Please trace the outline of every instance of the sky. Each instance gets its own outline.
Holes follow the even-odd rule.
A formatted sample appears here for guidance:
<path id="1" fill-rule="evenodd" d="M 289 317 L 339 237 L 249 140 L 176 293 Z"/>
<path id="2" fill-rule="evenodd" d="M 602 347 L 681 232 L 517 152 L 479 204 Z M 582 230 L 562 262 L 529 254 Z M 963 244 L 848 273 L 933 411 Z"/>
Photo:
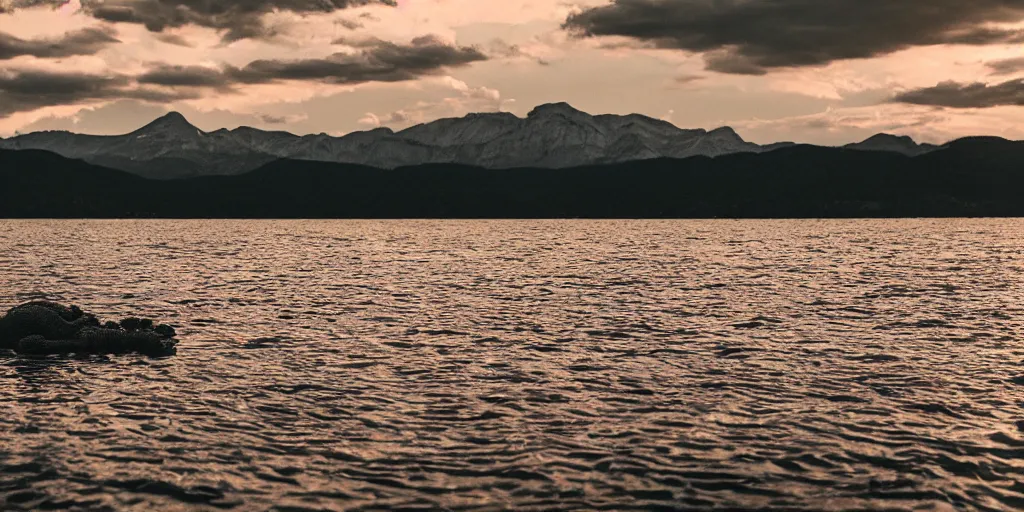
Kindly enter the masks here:
<path id="1" fill-rule="evenodd" d="M 101 134 L 124 134 L 167 112 L 178 111 L 203 130 L 247 126 L 292 132 L 341 134 L 383 126 L 399 129 L 419 123 L 476 112 L 508 111 L 523 117 L 538 104 L 564 101 L 591 114 L 645 114 L 689 129 L 731 126 L 746 139 L 760 143 L 787 141 L 843 145 L 880 132 L 909 135 L 922 142 L 940 143 L 968 135 L 992 135 L 1024 140 L 1024 0 L 91 0 L 0 0 L 0 137 L 45 129 Z"/>

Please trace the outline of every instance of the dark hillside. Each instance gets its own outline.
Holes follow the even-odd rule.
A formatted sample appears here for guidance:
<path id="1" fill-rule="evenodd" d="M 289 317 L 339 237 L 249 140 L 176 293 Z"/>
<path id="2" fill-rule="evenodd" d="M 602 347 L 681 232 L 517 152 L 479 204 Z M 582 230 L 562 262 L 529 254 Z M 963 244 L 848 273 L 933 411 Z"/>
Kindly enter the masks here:
<path id="1" fill-rule="evenodd" d="M 385 170 L 361 166 L 308 161 L 278 160 L 245 175 L 154 181 L 37 151 L 0 151 L 0 215 L 8 217 L 140 217 L 393 218 L 445 217 L 530 218 L 580 217 L 599 218 L 662 217 L 801 217 L 1024 216 L 1024 143 L 976 137 L 955 142 L 945 149 L 913 158 L 895 153 L 797 145 L 761 154 L 735 154 L 716 158 L 662 159 L 564 169 L 523 169 L 493 170 L 453 165 L 428 165 Z"/>

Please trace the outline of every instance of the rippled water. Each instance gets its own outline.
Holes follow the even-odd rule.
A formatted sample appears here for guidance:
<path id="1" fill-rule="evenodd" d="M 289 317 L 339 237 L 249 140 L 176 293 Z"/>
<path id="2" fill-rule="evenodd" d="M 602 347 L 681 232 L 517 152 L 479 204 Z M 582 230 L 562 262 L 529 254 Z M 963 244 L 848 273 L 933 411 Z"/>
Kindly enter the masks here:
<path id="1" fill-rule="evenodd" d="M 177 357 L 155 360 L 136 356 L 28 359 L 0 354 L 0 498 L 3 510 L 497 510 L 740 508 L 1006 510 L 1024 508 L 1024 347 L 1021 343 L 1024 291 L 1024 220 L 902 220 L 898 221 L 387 221 L 0 221 L 0 306 L 41 298 L 74 303 L 103 317 L 148 316 L 176 324 L 182 340 Z"/>

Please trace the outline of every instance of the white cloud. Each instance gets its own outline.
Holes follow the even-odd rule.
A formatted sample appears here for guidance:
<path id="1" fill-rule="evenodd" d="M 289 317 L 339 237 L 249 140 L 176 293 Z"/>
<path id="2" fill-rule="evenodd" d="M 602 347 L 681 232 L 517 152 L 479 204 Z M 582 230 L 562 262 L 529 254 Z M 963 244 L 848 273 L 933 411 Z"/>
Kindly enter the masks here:
<path id="1" fill-rule="evenodd" d="M 368 113 L 358 120 L 359 124 L 377 127 L 386 126 L 401 128 L 445 117 L 459 117 L 474 112 L 491 112 L 500 111 L 505 104 L 515 100 L 502 100 L 500 91 L 483 86 L 471 86 L 465 82 L 450 76 L 443 76 L 435 78 L 421 80 L 415 87 L 420 88 L 442 88 L 442 97 L 436 100 L 427 101 L 421 100 L 385 114 Z"/>
<path id="2" fill-rule="evenodd" d="M 376 128 L 381 126 L 381 119 L 375 114 L 371 112 L 367 112 L 364 116 L 357 121 L 359 124 L 366 125 Z"/>

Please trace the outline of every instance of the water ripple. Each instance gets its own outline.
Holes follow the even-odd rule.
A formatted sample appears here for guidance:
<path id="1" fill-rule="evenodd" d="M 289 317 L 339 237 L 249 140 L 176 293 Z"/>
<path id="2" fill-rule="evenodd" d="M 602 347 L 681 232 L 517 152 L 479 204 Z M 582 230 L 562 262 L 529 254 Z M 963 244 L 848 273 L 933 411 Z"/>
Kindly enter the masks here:
<path id="1" fill-rule="evenodd" d="M 130 356 L 26 359 L 0 353 L 0 502 L 4 510 L 660 510 L 768 507 L 795 510 L 1020 510 L 1024 505 L 1024 349 L 1018 341 L 1024 316 L 1024 220 L 905 220 L 901 221 L 344 221 L 0 221 L 0 304 L 46 299 L 74 303 L 103 317 L 147 316 L 172 322 L 183 339 L 176 357 L 158 360 Z"/>

